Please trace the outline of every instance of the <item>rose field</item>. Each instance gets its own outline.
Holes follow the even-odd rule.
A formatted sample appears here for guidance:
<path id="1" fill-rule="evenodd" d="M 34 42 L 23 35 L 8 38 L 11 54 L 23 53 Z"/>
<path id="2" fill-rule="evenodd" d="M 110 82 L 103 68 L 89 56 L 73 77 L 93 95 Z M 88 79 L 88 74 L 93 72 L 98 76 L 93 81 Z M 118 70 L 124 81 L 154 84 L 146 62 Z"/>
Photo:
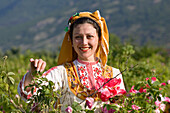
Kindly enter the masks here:
<path id="1" fill-rule="evenodd" d="M 107 64 L 116 68 L 119 68 L 123 76 L 124 81 L 126 89 L 126 91 L 120 89 L 115 86 L 119 84 L 119 79 L 111 79 L 99 78 L 101 82 L 98 87 L 99 89 L 94 93 L 100 93 L 100 100 L 103 103 L 101 109 L 100 107 L 100 112 L 107 113 L 117 112 L 118 113 L 124 113 L 128 112 L 137 113 L 152 113 L 154 112 L 159 113 L 164 112 L 168 113 L 170 101 L 170 69 L 169 54 L 167 49 L 154 47 L 146 46 L 141 47 L 130 44 L 121 44 L 117 42 L 111 42 L 110 50 Z M 41 51 L 33 52 L 29 50 L 21 53 L 19 48 L 13 48 L 3 53 L 0 53 L 0 112 L 6 113 L 11 112 L 25 112 L 23 113 L 32 112 L 60 112 L 60 109 L 54 109 L 54 105 L 55 101 L 61 97 L 61 91 L 53 91 L 55 85 L 50 81 L 46 80 L 45 78 L 41 78 L 42 73 L 36 73 L 36 76 L 40 78 L 33 81 L 33 84 L 37 87 L 42 87 L 41 90 L 38 90 L 38 94 L 34 94 L 27 103 L 22 100 L 19 96 L 17 92 L 17 88 L 20 81 L 24 75 L 29 69 L 29 58 L 40 58 L 47 62 L 46 71 L 57 64 L 58 52 Z M 79 113 L 84 112 L 89 113 L 93 113 L 96 109 L 93 98 L 92 99 L 90 94 L 84 101 L 86 102 L 85 108 L 79 105 L 81 104 L 75 102 L 72 106 L 68 106 L 66 110 L 67 113 Z M 42 85 L 43 81 L 48 82 L 48 85 Z M 32 92 L 34 90 L 32 87 Z"/>

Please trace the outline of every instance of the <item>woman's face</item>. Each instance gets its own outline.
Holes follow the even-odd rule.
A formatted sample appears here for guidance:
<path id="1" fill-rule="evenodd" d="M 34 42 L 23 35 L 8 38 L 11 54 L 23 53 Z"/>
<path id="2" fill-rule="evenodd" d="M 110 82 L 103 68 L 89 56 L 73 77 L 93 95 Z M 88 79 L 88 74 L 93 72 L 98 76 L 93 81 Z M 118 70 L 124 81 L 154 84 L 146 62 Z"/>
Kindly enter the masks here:
<path id="1" fill-rule="evenodd" d="M 75 27 L 74 26 L 73 33 L 73 45 L 74 49 L 78 55 L 78 59 L 86 61 L 95 61 L 96 59 L 96 50 L 98 46 L 99 39 L 98 34 L 96 30 L 93 26 L 94 25 L 87 23 L 83 23 L 85 24 L 80 24 Z"/>

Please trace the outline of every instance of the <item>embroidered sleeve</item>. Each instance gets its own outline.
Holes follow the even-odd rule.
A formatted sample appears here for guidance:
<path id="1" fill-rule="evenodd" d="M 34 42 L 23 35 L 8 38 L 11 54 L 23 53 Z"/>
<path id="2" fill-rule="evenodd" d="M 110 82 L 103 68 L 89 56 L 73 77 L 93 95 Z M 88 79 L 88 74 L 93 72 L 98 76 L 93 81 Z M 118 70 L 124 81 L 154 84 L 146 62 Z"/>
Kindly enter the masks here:
<path id="1" fill-rule="evenodd" d="M 31 91 L 28 92 L 24 90 L 25 86 L 24 88 L 25 76 L 26 78 L 27 72 L 22 78 L 18 85 L 17 92 L 18 90 L 18 93 L 23 100 L 26 101 L 28 100 L 26 99 L 28 99 L 32 96 Z M 35 87 L 34 94 L 36 92 L 36 88 Z"/>
<path id="2" fill-rule="evenodd" d="M 55 83 L 55 89 L 53 90 L 56 90 L 62 87 L 64 87 L 66 79 L 65 76 L 66 72 L 65 68 L 62 68 L 65 66 L 60 65 L 62 66 L 57 66 L 50 69 L 46 72 L 42 74 L 44 75 L 41 76 L 48 78 L 46 79 L 50 80 Z M 28 99 L 32 96 L 31 91 L 28 92 L 24 90 L 25 86 L 24 85 L 26 74 L 25 74 L 21 80 L 19 84 L 17 89 L 19 94 L 24 101 L 28 101 L 26 100 Z M 35 94 L 37 89 L 35 86 L 34 88 L 34 92 Z"/>

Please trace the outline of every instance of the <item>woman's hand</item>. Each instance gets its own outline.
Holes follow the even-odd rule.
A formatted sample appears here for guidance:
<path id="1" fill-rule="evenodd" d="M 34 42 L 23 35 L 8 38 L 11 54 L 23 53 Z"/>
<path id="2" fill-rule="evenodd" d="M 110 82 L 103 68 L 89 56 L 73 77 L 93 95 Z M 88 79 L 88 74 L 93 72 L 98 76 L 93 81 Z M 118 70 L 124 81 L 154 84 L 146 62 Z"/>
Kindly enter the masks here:
<path id="1" fill-rule="evenodd" d="M 26 76 L 24 84 L 24 86 L 28 86 L 31 82 L 34 76 L 31 74 L 35 71 L 38 71 L 43 72 L 46 66 L 46 62 L 41 59 L 35 59 L 31 58 L 30 61 L 30 69 Z M 27 88 L 26 91 L 30 91 L 31 88 Z"/>
<path id="2" fill-rule="evenodd" d="M 35 61 L 32 57 L 30 60 L 30 68 L 29 72 L 32 74 L 34 71 L 38 71 L 43 72 L 46 66 L 46 62 L 41 59 L 35 59 Z"/>

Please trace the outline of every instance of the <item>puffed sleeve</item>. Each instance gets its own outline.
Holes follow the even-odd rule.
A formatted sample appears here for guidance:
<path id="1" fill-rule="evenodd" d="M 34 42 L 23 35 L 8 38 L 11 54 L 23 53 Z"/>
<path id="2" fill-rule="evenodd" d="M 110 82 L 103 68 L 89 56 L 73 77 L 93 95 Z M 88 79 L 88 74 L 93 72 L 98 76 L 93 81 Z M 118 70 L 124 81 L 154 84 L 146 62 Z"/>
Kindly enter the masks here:
<path id="1" fill-rule="evenodd" d="M 57 66 L 50 69 L 44 73 L 43 73 L 42 77 L 46 77 L 49 81 L 52 81 L 55 85 L 55 89 L 53 90 L 58 90 L 60 88 L 64 87 L 66 83 L 66 78 L 67 80 L 66 75 L 66 70 L 64 66 L 62 65 L 58 66 Z M 28 99 L 32 96 L 31 91 L 28 92 L 24 90 L 25 86 L 24 87 L 25 78 L 27 73 L 26 73 L 21 80 L 19 84 L 17 89 L 18 91 L 18 93 L 24 101 L 28 101 L 26 100 Z M 35 94 L 37 89 L 35 86 L 34 88 L 34 92 Z"/>
<path id="2" fill-rule="evenodd" d="M 121 79 L 120 88 L 121 89 L 127 90 L 125 88 L 124 81 L 122 75 L 123 74 L 121 74 L 119 69 L 113 68 L 113 77 L 114 77 L 118 74 L 119 74 L 116 78 L 120 79 L 119 78 Z"/>

